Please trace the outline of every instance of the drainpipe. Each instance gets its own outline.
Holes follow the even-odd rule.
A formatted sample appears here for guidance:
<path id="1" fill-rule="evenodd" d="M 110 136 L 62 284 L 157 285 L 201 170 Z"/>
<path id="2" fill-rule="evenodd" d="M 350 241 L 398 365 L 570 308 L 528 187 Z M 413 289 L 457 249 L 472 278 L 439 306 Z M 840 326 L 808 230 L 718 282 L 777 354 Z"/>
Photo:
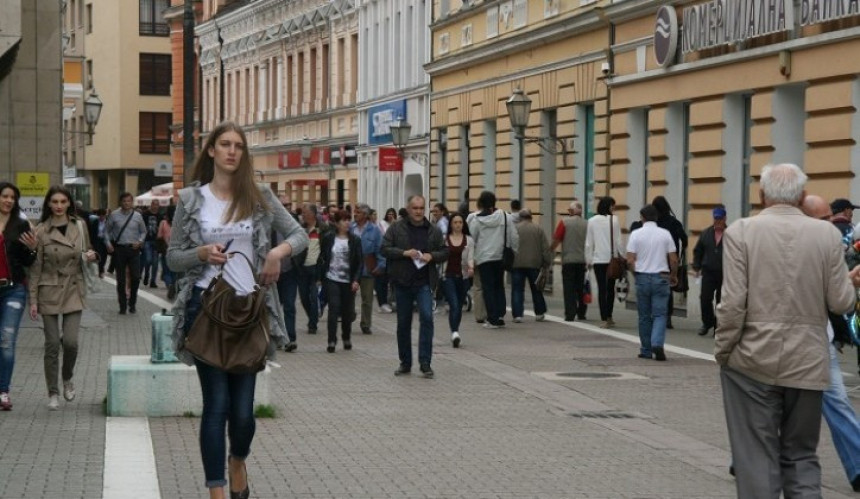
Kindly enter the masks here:
<path id="1" fill-rule="evenodd" d="M 184 157 L 183 164 L 183 176 L 186 186 L 190 179 L 191 167 L 194 162 L 194 89 L 195 77 L 194 27 L 195 23 L 192 0 L 185 0 L 184 5 L 183 28 L 183 153 Z"/>

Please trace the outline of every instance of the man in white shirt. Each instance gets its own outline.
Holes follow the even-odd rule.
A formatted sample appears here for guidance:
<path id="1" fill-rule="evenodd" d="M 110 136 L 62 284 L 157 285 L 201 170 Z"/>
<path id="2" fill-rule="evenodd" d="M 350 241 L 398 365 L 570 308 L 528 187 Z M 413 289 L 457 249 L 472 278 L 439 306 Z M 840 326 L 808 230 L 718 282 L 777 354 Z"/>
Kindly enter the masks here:
<path id="1" fill-rule="evenodd" d="M 643 224 L 642 228 L 631 233 L 628 243 L 626 256 L 629 268 L 634 271 L 636 288 L 639 320 L 639 331 L 641 347 L 638 357 L 651 359 L 652 355 L 657 361 L 665 361 L 664 343 L 667 318 L 667 310 L 670 287 L 676 284 L 676 273 L 678 262 L 675 245 L 671 235 L 668 231 L 657 226 L 658 210 L 650 204 L 639 210 Z"/>

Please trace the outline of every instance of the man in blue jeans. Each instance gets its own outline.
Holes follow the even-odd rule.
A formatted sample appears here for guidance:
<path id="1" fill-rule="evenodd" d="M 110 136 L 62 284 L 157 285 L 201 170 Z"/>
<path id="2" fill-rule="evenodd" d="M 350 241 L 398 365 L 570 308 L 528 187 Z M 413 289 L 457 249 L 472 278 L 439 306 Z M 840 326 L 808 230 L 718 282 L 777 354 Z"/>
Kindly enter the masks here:
<path id="1" fill-rule="evenodd" d="M 640 216 L 643 223 L 642 228 L 631 233 L 628 243 L 626 256 L 629 269 L 634 271 L 636 288 L 639 320 L 639 331 L 641 347 L 638 357 L 665 361 L 664 343 L 667 320 L 667 312 L 670 287 L 676 283 L 676 274 L 678 262 L 675 245 L 671 235 L 668 231 L 657 226 L 656 221 L 659 214 L 653 205 L 647 205 L 640 210 Z"/>
<path id="2" fill-rule="evenodd" d="M 830 383 L 822 398 L 822 413 L 829 426 L 834 445 L 842 463 L 848 479 L 855 492 L 860 492 L 860 423 L 846 391 L 837 353 L 837 346 L 851 342 L 848 322 L 841 316 L 830 314 L 827 330 L 829 343 L 830 365 Z M 807 194 L 800 209 L 808 216 L 822 220 L 832 220 L 831 208 L 822 197 Z"/>
<path id="3" fill-rule="evenodd" d="M 448 249 L 439 230 L 424 217 L 426 200 L 421 196 L 411 196 L 407 203 L 407 217 L 399 219 L 390 226 L 383 239 L 382 252 L 387 261 L 390 278 L 394 285 L 397 308 L 397 339 L 400 364 L 394 375 L 405 375 L 411 372 L 412 362 L 411 335 L 413 304 L 417 303 L 420 323 L 418 357 L 421 372 L 427 378 L 432 378 L 434 374 L 431 365 L 433 336 L 434 332 L 431 289 L 435 289 L 438 278 L 437 266 L 448 259 Z"/>

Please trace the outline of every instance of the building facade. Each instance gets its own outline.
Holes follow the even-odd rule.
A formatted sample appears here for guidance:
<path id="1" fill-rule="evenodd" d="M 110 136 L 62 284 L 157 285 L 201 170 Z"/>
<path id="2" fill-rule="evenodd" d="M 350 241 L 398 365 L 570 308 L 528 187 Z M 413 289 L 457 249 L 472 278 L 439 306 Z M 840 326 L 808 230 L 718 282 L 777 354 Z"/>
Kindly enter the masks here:
<path id="1" fill-rule="evenodd" d="M 508 208 L 509 200 L 518 199 L 535 214 L 535 221 L 549 231 L 572 199 L 588 200 L 589 207 L 594 196 L 608 192 L 608 90 L 601 69 L 607 61 L 608 24 L 594 2 L 505 0 L 485 1 L 434 0 L 432 25 L 432 57 L 426 68 L 431 77 L 431 134 L 430 198 L 454 208 L 464 201 L 474 210 L 474 202 L 483 189 L 495 191 L 500 207 Z M 518 87 L 531 101 L 530 118 L 522 141 L 512 128 L 505 103 Z"/>
<path id="2" fill-rule="evenodd" d="M 398 209 L 404 206 L 409 195 L 429 195 L 426 173 L 429 167 L 429 108 L 430 78 L 422 66 L 430 60 L 430 4 L 425 0 L 362 0 L 357 3 L 360 41 L 358 89 L 359 137 L 358 156 L 359 178 L 359 199 L 378 210 L 380 219 L 388 207 Z M 410 142 L 401 150 L 394 148 L 389 126 L 402 118 L 412 126 Z"/>
<path id="3" fill-rule="evenodd" d="M 170 127 L 172 123 L 170 29 L 162 14 L 169 6 L 169 0 L 139 0 L 135 2 L 117 2 L 110 0 L 75 0 L 79 14 L 76 21 L 78 29 L 83 31 L 84 56 L 82 78 L 84 95 L 96 92 L 103 103 L 99 121 L 94 133 L 77 156 L 76 173 L 88 187 L 89 196 L 82 197 L 85 207 L 112 207 L 117 205 L 119 194 L 126 191 L 136 195 L 147 191 L 156 185 L 170 181 L 172 176 Z"/>
<path id="4" fill-rule="evenodd" d="M 719 10 L 715 2 L 686 2 L 670 8 L 655 2 L 642 3 L 622 2 L 606 10 L 616 29 L 612 45 L 613 73 L 608 80 L 611 89 L 610 178 L 611 191 L 630 220 L 642 205 L 657 195 L 665 195 L 690 234 L 692 247 L 698 234 L 711 223 L 710 209 L 717 203 L 726 205 L 729 221 L 752 214 L 759 209 L 758 180 L 762 167 L 768 163 L 789 162 L 797 164 L 811 177 L 806 191 L 831 199 L 842 197 L 860 199 L 860 78 L 860 61 L 844 55 L 860 50 L 860 3 L 851 0 L 830 2 L 778 0 L 765 4 L 744 0 L 727 0 Z"/>
<path id="5" fill-rule="evenodd" d="M 358 175 L 355 150 L 358 134 L 356 104 L 358 81 L 358 20 L 353 0 L 297 0 L 293 1 L 261 0 L 223 5 L 204 5 L 204 22 L 197 27 L 202 77 L 202 121 L 204 135 L 223 120 L 234 120 L 246 130 L 255 168 L 263 182 L 269 183 L 275 192 L 289 196 L 294 203 L 309 201 L 326 204 L 354 204 L 358 199 Z"/>
<path id="6" fill-rule="evenodd" d="M 55 0 L 0 0 L 0 92 L 0 179 L 17 183 L 22 192 L 22 206 L 30 217 L 38 216 L 44 196 L 50 186 L 61 182 L 62 148 L 62 27 L 62 3 Z"/>
<path id="7" fill-rule="evenodd" d="M 192 19 L 192 24 L 196 25 L 202 21 L 204 2 L 200 0 L 171 0 L 170 8 L 164 11 L 163 15 L 170 27 L 172 94 L 171 158 L 172 166 L 172 180 L 174 184 L 174 193 L 178 197 L 178 190 L 183 187 L 190 175 L 192 164 L 186 165 L 184 133 L 185 99 L 190 98 L 193 103 L 194 115 L 194 139 L 195 149 L 190 156 L 194 158 L 199 142 L 200 120 L 200 91 L 199 86 L 200 76 L 198 60 L 195 53 L 191 64 L 194 74 L 192 80 L 194 84 L 186 95 L 185 83 L 184 38 L 185 11 L 186 3 L 190 3 Z"/>

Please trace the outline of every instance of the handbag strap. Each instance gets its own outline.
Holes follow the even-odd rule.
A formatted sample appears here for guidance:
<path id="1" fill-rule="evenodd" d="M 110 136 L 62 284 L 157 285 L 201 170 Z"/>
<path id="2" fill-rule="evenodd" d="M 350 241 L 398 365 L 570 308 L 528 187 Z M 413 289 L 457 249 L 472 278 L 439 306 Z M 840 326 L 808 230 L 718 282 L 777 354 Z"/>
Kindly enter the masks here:
<path id="1" fill-rule="evenodd" d="M 504 248 L 508 248 L 507 229 L 508 217 L 506 212 L 504 215 L 504 223 L 503 221 L 504 227 L 504 233 L 503 246 Z"/>
<path id="2" fill-rule="evenodd" d="M 607 216 L 609 217 L 610 237 L 610 242 L 611 246 L 610 251 L 611 256 L 609 257 L 611 258 L 615 256 L 614 234 L 613 219 L 613 214 L 611 213 Z"/>
<path id="3" fill-rule="evenodd" d="M 265 286 L 261 286 L 259 282 L 259 277 L 256 272 L 253 264 L 247 256 L 240 252 L 229 252 L 228 255 L 228 259 L 234 255 L 240 255 L 247 263 L 250 268 L 256 284 L 257 288 L 262 288 Z M 211 292 L 213 288 L 216 283 L 222 276 L 226 262 L 220 266 L 218 275 L 211 280 L 209 285 L 206 291 Z"/>

